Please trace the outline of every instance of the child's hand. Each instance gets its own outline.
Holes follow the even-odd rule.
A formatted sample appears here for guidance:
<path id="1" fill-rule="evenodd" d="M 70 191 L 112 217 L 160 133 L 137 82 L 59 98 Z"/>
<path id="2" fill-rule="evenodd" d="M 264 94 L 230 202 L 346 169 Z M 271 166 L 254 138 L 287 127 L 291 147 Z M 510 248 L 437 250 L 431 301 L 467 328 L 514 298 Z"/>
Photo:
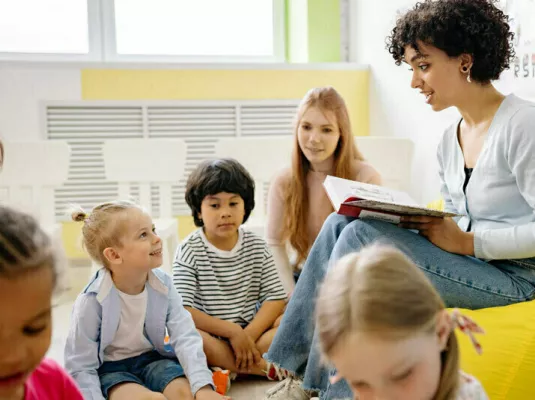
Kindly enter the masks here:
<path id="1" fill-rule="evenodd" d="M 216 392 L 210 387 L 207 386 L 202 388 L 196 393 L 195 398 L 197 400 L 231 400 L 231 398 L 230 397 L 221 395 Z"/>
<path id="2" fill-rule="evenodd" d="M 254 365 L 259 365 L 263 359 L 262 360 L 262 355 L 257 347 L 254 339 L 249 334 L 246 328 L 244 331 L 247 335 L 248 336 L 250 341 L 254 346 L 253 355 L 253 359 Z"/>
<path id="3" fill-rule="evenodd" d="M 246 332 L 238 325 L 234 333 L 230 338 L 229 336 L 230 343 L 234 351 L 236 360 L 236 368 L 240 371 L 251 369 L 261 357 L 259 352 L 257 349 L 255 344 Z"/>

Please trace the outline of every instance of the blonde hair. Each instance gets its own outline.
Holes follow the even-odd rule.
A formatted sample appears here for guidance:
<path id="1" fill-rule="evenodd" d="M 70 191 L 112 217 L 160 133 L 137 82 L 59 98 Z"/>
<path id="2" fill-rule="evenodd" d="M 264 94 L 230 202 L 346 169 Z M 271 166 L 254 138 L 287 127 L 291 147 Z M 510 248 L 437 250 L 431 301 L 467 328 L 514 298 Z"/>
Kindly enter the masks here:
<path id="1" fill-rule="evenodd" d="M 399 250 L 390 247 L 375 245 L 358 252 L 345 256 L 329 271 L 320 289 L 317 306 L 316 323 L 322 352 L 327 359 L 337 343 L 352 332 L 370 333 L 388 339 L 401 339 L 420 332 L 434 332 L 439 314 L 445 307 L 441 297 L 421 270 Z M 455 398 L 459 381 L 459 351 L 456 337 L 453 332 L 449 335 L 446 348 L 442 354 L 442 369 L 438 390 L 433 400 L 450 400 Z"/>
<path id="2" fill-rule="evenodd" d="M 102 265 L 108 267 L 106 258 L 103 253 L 106 248 L 121 245 L 120 241 L 121 235 L 124 231 L 125 220 L 124 217 L 126 211 L 136 208 L 141 210 L 141 207 L 130 201 L 113 201 L 100 204 L 93 208 L 89 214 L 79 207 L 71 212 L 71 217 L 73 221 L 84 222 L 82 229 L 82 243 L 84 248 L 92 259 Z"/>
<path id="3" fill-rule="evenodd" d="M 307 233 L 307 222 L 308 216 L 307 175 L 310 169 L 310 163 L 300 147 L 298 140 L 298 130 L 303 115 L 311 107 L 316 107 L 323 112 L 330 112 L 334 114 L 340 135 L 339 141 L 334 153 L 333 174 L 338 177 L 349 179 L 354 179 L 355 173 L 353 166 L 355 160 L 364 160 L 363 156 L 356 147 L 351 126 L 348 111 L 344 99 L 332 86 L 315 88 L 309 90 L 301 101 L 299 106 L 294 125 L 294 144 L 293 148 L 291 177 L 285 190 L 283 232 L 283 237 L 288 240 L 297 253 L 297 264 L 305 260 L 312 244 Z"/>

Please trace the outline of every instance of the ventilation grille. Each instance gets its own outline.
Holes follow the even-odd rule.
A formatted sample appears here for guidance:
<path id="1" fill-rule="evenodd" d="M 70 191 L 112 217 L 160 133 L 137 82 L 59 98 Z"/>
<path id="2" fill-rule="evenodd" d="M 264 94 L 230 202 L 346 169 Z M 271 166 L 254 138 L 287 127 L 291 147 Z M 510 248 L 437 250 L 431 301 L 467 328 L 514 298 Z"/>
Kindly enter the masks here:
<path id="1" fill-rule="evenodd" d="M 68 208 L 75 204 L 90 210 L 96 204 L 118 198 L 117 182 L 106 181 L 102 148 L 104 140 L 124 138 L 182 138 L 188 145 L 185 177 L 172 188 L 173 211 L 175 215 L 189 215 L 189 210 L 184 200 L 185 181 L 192 170 L 199 162 L 215 156 L 215 144 L 220 137 L 291 135 L 293 120 L 299 100 L 281 100 L 277 101 L 201 101 L 189 102 L 181 101 L 161 103 L 105 102 L 70 102 L 45 104 L 46 137 L 51 140 L 66 140 L 72 148 L 67 184 L 55 191 L 55 208 L 58 219 L 64 219 Z M 155 186 L 152 190 L 153 215 L 158 216 L 159 193 Z M 137 193 L 134 187 L 132 195 Z"/>

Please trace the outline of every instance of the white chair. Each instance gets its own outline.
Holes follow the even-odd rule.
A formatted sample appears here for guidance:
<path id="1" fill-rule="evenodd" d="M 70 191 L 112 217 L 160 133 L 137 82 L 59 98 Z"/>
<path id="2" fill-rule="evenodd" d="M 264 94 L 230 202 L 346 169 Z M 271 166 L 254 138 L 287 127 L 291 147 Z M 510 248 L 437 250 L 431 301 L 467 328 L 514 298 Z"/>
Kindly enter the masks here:
<path id="1" fill-rule="evenodd" d="M 274 175 L 283 168 L 291 164 L 291 153 L 294 141 L 293 136 L 276 136 L 272 137 L 244 137 L 220 139 L 216 145 L 216 156 L 221 157 L 232 157 L 244 165 L 255 179 L 256 187 L 255 200 L 256 208 L 246 225 L 248 229 L 253 231 L 263 237 L 265 224 L 265 210 L 264 206 L 265 190 Z M 409 190 L 413 152 L 413 142 L 409 139 L 390 137 L 359 136 L 355 138 L 355 142 L 368 162 L 374 166 L 382 176 L 384 185 L 391 188 L 405 191 Z"/>
<path id="2" fill-rule="evenodd" d="M 0 172 L 0 203 L 8 205 L 29 213 L 37 218 L 41 224 L 52 236 L 56 241 L 61 239 L 61 225 L 56 222 L 55 209 L 54 189 L 59 188 L 67 181 L 70 155 L 70 147 L 66 142 L 53 140 L 5 142 L 5 158 L 3 168 Z"/>
<path id="3" fill-rule="evenodd" d="M 228 157 L 233 158 L 240 162 L 250 173 L 255 181 L 255 208 L 249 219 L 245 225 L 248 229 L 254 232 L 261 237 L 264 237 L 265 215 L 265 200 L 269 183 L 275 174 L 285 167 L 291 165 L 291 152 L 294 140 L 292 136 L 275 136 L 271 137 L 251 137 L 229 138 L 220 139 L 215 146 L 215 152 L 217 157 Z"/>
<path id="4" fill-rule="evenodd" d="M 178 183 L 184 176 L 187 151 L 187 144 L 182 139 L 115 139 L 104 141 L 103 151 L 106 179 L 118 183 L 120 199 L 127 199 L 132 197 L 132 186 L 139 186 L 139 203 L 152 213 L 152 206 L 151 185 L 156 185 L 159 190 L 159 218 L 153 219 L 157 232 L 162 240 L 164 247 L 162 270 L 172 275 L 172 264 L 175 251 L 179 243 L 177 219 L 172 215 L 172 193 L 171 186 Z M 93 272 L 101 266 L 93 264 Z"/>

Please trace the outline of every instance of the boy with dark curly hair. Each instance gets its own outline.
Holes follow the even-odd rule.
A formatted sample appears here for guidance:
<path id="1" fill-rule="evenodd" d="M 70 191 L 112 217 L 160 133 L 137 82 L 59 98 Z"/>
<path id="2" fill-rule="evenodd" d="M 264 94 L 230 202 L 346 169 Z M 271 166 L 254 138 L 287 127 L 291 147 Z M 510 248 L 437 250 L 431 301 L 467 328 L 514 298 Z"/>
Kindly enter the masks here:
<path id="1" fill-rule="evenodd" d="M 203 338 L 205 352 L 210 366 L 223 368 L 236 373 L 260 375 L 273 379 L 282 378 L 282 372 L 262 359 L 262 354 L 267 351 L 275 334 L 285 305 L 286 295 L 278 275 L 273 258 L 264 240 L 240 226 L 248 219 L 254 207 L 254 181 L 245 168 L 232 158 L 202 162 L 191 174 L 186 185 L 186 201 L 191 210 L 195 225 L 199 228 L 179 246 L 173 267 L 174 283 Z"/>
<path id="2" fill-rule="evenodd" d="M 511 33 L 507 17 L 492 0 L 426 0 L 416 3 L 412 9 L 400 16 L 387 41 L 389 50 L 397 64 L 407 64 L 412 72 L 411 87 L 419 90 L 435 112 L 454 106 L 461 116 L 444 134 L 437 151 L 445 210 L 463 216 L 459 218 L 406 217 L 399 226 L 379 221 L 349 218 L 332 214 L 324 224 L 309 254 L 282 321 L 266 358 L 282 368 L 299 375 L 271 390 L 266 398 L 272 400 L 282 399 L 303 400 L 309 397 L 309 390 L 321 390 L 321 399 L 350 398 L 352 393 L 346 383 L 331 385 L 328 378 L 334 372 L 323 366 L 317 348 L 317 329 L 313 326 L 314 303 L 307 300 L 323 279 L 330 265 L 345 255 L 359 250 L 379 240 L 402 250 L 429 278 L 443 298 L 447 306 L 474 309 L 506 305 L 535 298 L 535 178 L 535 104 L 512 95 L 504 96 L 492 84 L 510 64 L 514 57 Z M 386 395 L 386 385 L 369 397 L 399 397 Z M 386 376 L 389 385 L 404 385 L 405 381 L 393 382 Z M 421 364 L 421 359 L 415 354 L 414 367 Z M 359 398 L 370 392 L 366 386 Z M 459 395 L 450 396 L 447 400 L 463 398 Z"/>

